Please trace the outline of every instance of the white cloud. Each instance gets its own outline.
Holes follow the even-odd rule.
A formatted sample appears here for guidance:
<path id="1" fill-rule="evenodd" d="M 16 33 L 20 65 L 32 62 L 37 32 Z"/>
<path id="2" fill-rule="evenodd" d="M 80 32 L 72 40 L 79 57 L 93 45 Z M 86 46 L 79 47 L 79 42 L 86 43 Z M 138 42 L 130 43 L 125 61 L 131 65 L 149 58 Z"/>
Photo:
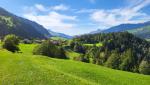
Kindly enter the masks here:
<path id="1" fill-rule="evenodd" d="M 41 4 L 35 4 L 35 8 L 40 11 L 46 11 L 46 8 Z"/>
<path id="2" fill-rule="evenodd" d="M 60 10 L 64 11 L 69 9 L 69 7 L 65 5 L 61 4 L 59 5 L 55 5 L 57 6 L 50 7 L 50 9 L 58 11 Z"/>
<path id="3" fill-rule="evenodd" d="M 31 7 L 27 7 L 23 8 L 25 9 L 25 14 L 24 12 L 23 16 L 28 19 L 36 22 L 39 23 L 39 24 L 44 26 L 45 28 L 50 29 L 54 31 L 61 32 L 66 31 L 66 30 L 74 28 L 75 26 L 74 22 L 78 21 L 77 20 L 76 16 L 70 16 L 58 13 L 58 12 L 51 10 L 46 10 L 44 9 L 49 8 L 39 4 L 34 5 L 36 6 Z"/>
<path id="4" fill-rule="evenodd" d="M 26 6 L 25 8 L 24 6 L 24 11 L 31 11 L 36 12 L 34 11 L 38 12 L 37 11 L 43 12 L 56 11 L 61 11 L 72 10 L 68 8 L 70 7 L 69 6 L 62 4 L 51 6 L 44 6 L 41 4 L 36 4 L 30 7 Z"/>
<path id="5" fill-rule="evenodd" d="M 84 33 L 90 30 L 99 28 L 100 29 L 105 29 L 110 27 L 113 26 L 125 23 L 136 23 L 143 22 L 147 20 L 150 20 L 150 16 L 147 14 L 141 11 L 141 9 L 149 5 L 150 4 L 150 0 L 126 0 L 128 1 L 128 5 L 126 7 L 122 7 L 114 9 L 104 10 L 106 9 L 80 9 L 82 10 L 76 9 L 71 9 L 69 6 L 62 4 L 50 6 L 44 6 L 41 4 L 35 4 L 34 6 L 30 7 L 25 7 L 25 12 L 24 17 L 36 22 L 44 26 L 45 28 L 50 29 L 54 31 L 71 34 L 76 34 L 77 30 L 80 30 L 80 32 Z M 61 14 L 62 11 L 65 11 L 62 13 L 68 12 L 68 11 L 72 13 L 73 14 L 71 15 Z M 72 16 L 76 13 L 86 13 L 81 15 L 79 14 L 78 14 L 75 16 Z M 81 18 L 79 22 L 75 22 L 77 21 L 77 17 L 76 16 Z M 86 17 L 90 14 L 90 19 Z M 95 0 L 93 0 L 94 3 Z M 88 29 L 88 30 L 85 29 L 89 28 Z M 93 24 L 88 24 L 91 23 Z M 85 16 L 82 16 L 83 15 Z"/>
<path id="6" fill-rule="evenodd" d="M 148 5 L 150 5 L 150 0 L 139 0 L 139 3 L 136 4 L 134 8 L 133 6 L 133 10 L 135 11 L 138 11 L 144 7 Z"/>
<path id="7" fill-rule="evenodd" d="M 40 15 L 26 14 L 23 16 L 25 17 L 42 25 L 48 29 L 51 29 L 57 31 L 66 30 L 71 28 L 75 25 L 72 23 L 67 23 L 64 21 L 75 21 L 76 19 L 76 17 L 74 16 L 69 16 L 60 14 L 56 12 L 51 12 L 47 15 Z"/>
<path id="8" fill-rule="evenodd" d="M 150 0 L 140 0 L 140 1 L 133 4 L 123 8 L 108 10 L 104 10 L 100 9 L 95 11 L 90 15 L 92 20 L 96 22 L 101 26 L 104 26 L 102 27 L 106 28 L 117 25 L 124 23 L 138 23 L 143 22 L 150 19 L 150 16 L 145 13 L 139 11 L 143 8 L 150 4 Z"/>
<path id="9" fill-rule="evenodd" d="M 99 10 L 97 9 L 82 9 L 75 12 L 76 13 L 89 13 L 94 12 Z"/>

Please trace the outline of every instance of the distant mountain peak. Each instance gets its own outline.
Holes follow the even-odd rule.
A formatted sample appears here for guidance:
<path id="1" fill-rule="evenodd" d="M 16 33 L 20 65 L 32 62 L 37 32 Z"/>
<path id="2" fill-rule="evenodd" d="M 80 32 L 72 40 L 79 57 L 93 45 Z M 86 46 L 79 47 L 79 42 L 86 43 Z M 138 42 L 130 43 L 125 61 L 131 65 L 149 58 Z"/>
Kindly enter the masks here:
<path id="1" fill-rule="evenodd" d="M 109 28 L 105 30 L 97 30 L 89 33 L 91 34 L 100 33 L 104 33 L 117 32 L 121 32 L 126 31 L 133 30 L 143 27 L 150 26 L 150 21 L 148 21 L 146 22 L 134 24 L 129 23 L 123 24 L 122 24 L 115 26 Z M 146 32 L 143 32 L 143 35 L 146 35 L 144 33 Z M 148 36 L 150 36 L 150 34 L 147 33 Z M 148 30 L 147 29 L 147 31 L 148 31 Z M 141 32 L 140 31 L 140 33 L 141 33 Z"/>
<path id="2" fill-rule="evenodd" d="M 141 27 L 150 25 L 150 21 L 145 21 L 147 22 L 139 23 L 133 23 L 135 24 L 130 23 L 126 23 L 115 26 L 109 28 L 104 30 L 99 29 L 95 31 L 92 31 L 96 33 L 105 32 L 103 33 L 108 32 L 118 32 L 127 30 L 131 29 L 140 28 Z M 92 33 L 92 32 L 91 31 L 91 33 Z"/>
<path id="3" fill-rule="evenodd" d="M 50 29 L 48 30 L 51 35 L 53 36 L 60 37 L 68 39 L 74 38 L 72 36 L 62 33 L 60 33 L 52 31 Z"/>
<path id="4" fill-rule="evenodd" d="M 94 34 L 98 32 L 102 32 L 104 30 L 102 29 L 98 29 L 95 31 L 93 31 L 88 34 Z"/>
<path id="5" fill-rule="evenodd" d="M 47 38 L 51 36 L 47 30 L 45 28 L 34 22 L 34 23 L 31 21 L 17 16 L 11 13 L 0 7 L 0 37 L 3 37 L 8 34 L 14 34 L 20 37 L 25 38 Z"/>
<path id="6" fill-rule="evenodd" d="M 56 36 L 70 39 L 73 37 L 62 33 L 60 33 L 54 32 L 50 30 L 49 31 L 46 29 L 41 25 L 40 25 L 37 23 L 33 21 L 31 21 L 27 19 L 20 17 L 17 16 L 11 13 L 0 7 L 0 37 L 3 37 L 8 34 L 14 34 L 23 38 L 48 38 L 54 36 Z"/>

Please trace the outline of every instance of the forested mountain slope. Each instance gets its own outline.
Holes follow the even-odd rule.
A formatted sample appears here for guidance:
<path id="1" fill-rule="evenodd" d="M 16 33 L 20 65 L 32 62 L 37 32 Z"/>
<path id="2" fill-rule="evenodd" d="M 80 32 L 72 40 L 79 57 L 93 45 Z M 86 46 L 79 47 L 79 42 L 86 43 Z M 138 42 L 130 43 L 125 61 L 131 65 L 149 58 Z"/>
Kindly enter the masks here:
<path id="1" fill-rule="evenodd" d="M 3 37 L 8 34 L 14 34 L 23 38 L 38 38 L 42 39 L 47 38 L 51 36 L 50 34 L 45 28 L 38 24 L 29 20 L 19 17 L 8 12 L 2 8 L 0 8 L 0 37 Z"/>
<path id="2" fill-rule="evenodd" d="M 127 32 L 121 32 L 117 33 L 104 33 L 85 35 L 79 36 L 75 38 L 74 37 L 74 42 L 78 43 L 79 44 L 80 42 L 80 46 L 75 44 L 73 48 L 78 48 L 77 50 L 82 53 L 85 52 L 84 59 L 89 60 L 91 60 L 92 63 L 102 65 L 115 69 L 123 70 L 127 71 L 138 72 L 146 74 L 150 74 L 150 43 L 145 40 L 139 38 Z M 84 47 L 83 44 L 87 43 L 85 44 L 91 44 L 102 43 L 102 45 L 98 47 L 96 45 L 89 48 Z M 82 47 L 82 51 L 81 49 Z M 84 52 L 83 50 L 84 48 Z"/>

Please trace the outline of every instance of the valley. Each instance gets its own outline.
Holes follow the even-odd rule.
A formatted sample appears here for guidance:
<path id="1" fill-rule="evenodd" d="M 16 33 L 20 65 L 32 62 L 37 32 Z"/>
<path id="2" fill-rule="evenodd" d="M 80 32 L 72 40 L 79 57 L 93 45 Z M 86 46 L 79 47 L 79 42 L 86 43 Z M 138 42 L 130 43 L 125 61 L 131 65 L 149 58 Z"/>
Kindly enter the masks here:
<path id="1" fill-rule="evenodd" d="M 150 85 L 150 10 L 150 0 L 112 0 L 114 1 L 106 0 L 1 0 L 0 3 L 0 85 Z"/>

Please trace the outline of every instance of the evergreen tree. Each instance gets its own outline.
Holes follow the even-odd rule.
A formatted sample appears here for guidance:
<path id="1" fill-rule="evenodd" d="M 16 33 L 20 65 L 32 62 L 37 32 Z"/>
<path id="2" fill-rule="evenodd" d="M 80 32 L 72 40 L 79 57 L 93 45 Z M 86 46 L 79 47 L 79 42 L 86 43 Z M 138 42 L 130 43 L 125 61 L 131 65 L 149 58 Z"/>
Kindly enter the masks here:
<path id="1" fill-rule="evenodd" d="M 133 53 L 134 52 L 130 49 L 128 50 L 121 56 L 122 58 L 122 63 L 120 64 L 120 68 L 121 70 L 132 71 L 132 70 L 134 66 L 135 59 Z"/>
<path id="2" fill-rule="evenodd" d="M 139 72 L 143 74 L 149 74 L 150 76 L 150 53 L 148 53 L 148 55 L 144 58 L 140 64 L 139 68 Z"/>
<path id="3" fill-rule="evenodd" d="M 109 57 L 105 64 L 105 66 L 115 69 L 118 69 L 119 68 L 120 60 L 119 53 L 118 55 L 117 51 L 113 51 Z"/>

